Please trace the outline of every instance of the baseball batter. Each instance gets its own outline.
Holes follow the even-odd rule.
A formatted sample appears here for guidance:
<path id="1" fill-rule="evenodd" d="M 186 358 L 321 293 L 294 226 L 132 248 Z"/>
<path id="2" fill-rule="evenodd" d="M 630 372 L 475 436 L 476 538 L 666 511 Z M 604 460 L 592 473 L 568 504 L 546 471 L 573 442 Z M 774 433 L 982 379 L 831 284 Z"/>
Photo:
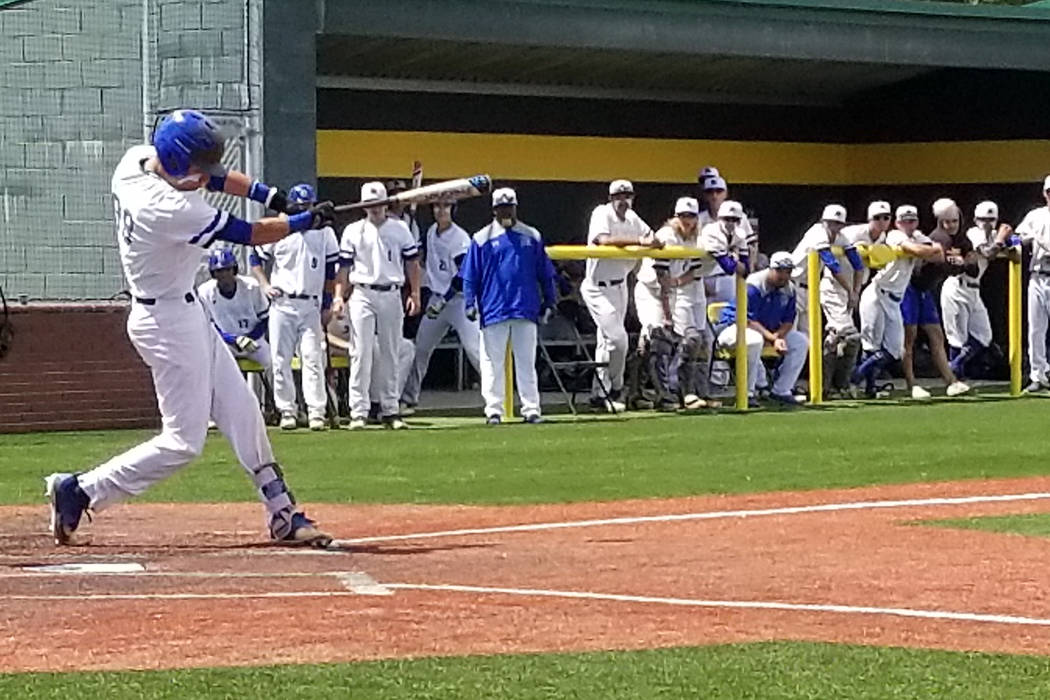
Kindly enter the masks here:
<path id="1" fill-rule="evenodd" d="M 1044 179 L 1043 194 L 1048 206 L 1041 206 L 1028 212 L 1015 231 L 1008 226 L 1001 226 L 996 239 L 998 247 L 1022 245 L 1031 247 L 1030 277 L 1027 289 L 1027 304 L 1029 325 L 1028 344 L 1030 367 L 1030 382 L 1026 389 L 1027 393 L 1050 389 L 1050 364 L 1047 359 L 1047 331 L 1050 320 L 1050 175 Z"/>
<path id="2" fill-rule="evenodd" d="M 286 209 L 285 195 L 238 172 L 226 172 L 221 163 L 225 142 L 217 126 L 200 112 L 178 109 L 159 123 L 150 146 L 134 146 L 124 154 L 111 180 L 120 261 L 133 301 L 127 324 L 128 336 L 151 371 L 162 420 L 162 433 L 84 474 L 55 473 L 46 478 L 53 535 L 57 544 L 70 544 L 85 509 L 100 510 L 135 496 L 184 467 L 203 451 L 210 417 L 229 441 L 239 461 L 255 485 L 266 510 L 270 537 L 276 541 L 326 546 L 332 538 L 319 530 L 298 508 L 273 455 L 258 405 L 191 287 L 205 250 L 216 239 L 242 245 L 261 245 L 281 240 L 291 233 L 320 228 L 330 220 L 333 208 L 327 203 L 301 213 L 246 222 L 209 205 L 199 190 L 203 187 L 250 198 L 278 211 Z"/>
<path id="3" fill-rule="evenodd" d="M 592 389 L 591 404 L 614 413 L 625 411 L 626 406 L 623 400 L 624 374 L 628 349 L 628 335 L 624 326 L 628 303 L 627 277 L 638 263 L 634 260 L 600 259 L 587 259 L 585 277 L 580 287 L 581 295 L 596 325 L 596 339 L 595 360 L 609 365 L 597 369 Z M 611 182 L 608 191 L 609 202 L 595 207 L 590 218 L 587 242 L 589 246 L 625 246 L 632 245 L 651 246 L 656 243 L 652 230 L 633 210 L 634 190 L 631 182 L 622 179 Z M 604 397 L 603 387 L 608 393 L 608 402 Z"/>
<path id="4" fill-rule="evenodd" d="M 325 384 L 324 326 L 332 303 L 334 282 L 339 254 L 338 242 L 331 226 L 305 231 L 301 235 L 257 248 L 258 260 L 273 263 L 269 281 L 261 264 L 254 264 L 252 270 L 272 303 L 269 326 L 274 372 L 274 401 L 281 414 L 280 428 L 293 431 L 297 426 L 296 391 L 290 362 L 298 349 L 301 364 L 302 390 L 308 411 L 309 429 L 317 431 L 326 429 L 327 394 Z M 293 207 L 305 209 L 317 201 L 313 186 L 299 183 L 288 192 Z"/>
<path id="5" fill-rule="evenodd" d="M 993 338 L 988 311 L 980 295 L 981 280 L 990 262 L 1000 251 L 995 245 L 996 231 L 999 216 L 997 203 L 985 200 L 976 206 L 974 212 L 974 225 L 966 233 L 965 249 L 960 249 L 959 253 L 963 257 L 961 268 L 954 271 L 942 284 L 940 299 L 945 333 L 948 343 L 952 370 L 960 379 L 964 378 L 968 364 L 979 359 L 989 347 Z"/>
<path id="6" fill-rule="evenodd" d="M 906 254 L 896 258 L 876 273 L 861 295 L 860 308 L 862 347 L 867 356 L 851 375 L 851 382 L 858 385 L 863 381 L 866 395 L 872 398 L 879 396 L 876 386 L 879 371 L 892 362 L 901 360 L 904 348 L 904 325 L 900 306 L 918 260 L 943 260 L 943 249 L 918 229 L 918 210 L 913 205 L 901 205 L 896 210 L 896 228 L 887 233 L 884 243 Z"/>
<path id="7" fill-rule="evenodd" d="M 231 248 L 220 248 L 212 251 L 209 257 L 209 272 L 212 278 L 199 286 L 197 292 L 206 312 L 216 329 L 235 357 L 252 359 L 269 372 L 271 367 L 270 348 L 265 338 L 269 315 L 269 304 L 258 283 L 252 278 L 238 274 L 238 262 Z"/>
<path id="8" fill-rule="evenodd" d="M 402 393 L 402 412 L 413 410 L 418 403 L 422 384 L 433 352 L 450 327 L 455 329 L 465 353 L 471 364 L 480 372 L 479 350 L 480 332 L 477 322 L 466 318 L 460 270 L 470 246 L 470 237 L 452 218 L 454 207 L 453 202 L 437 202 L 431 206 L 435 221 L 427 231 L 424 286 L 430 290 L 431 297 L 416 335 L 414 360 Z"/>
<path id="9" fill-rule="evenodd" d="M 409 229 L 402 221 L 388 217 L 386 204 L 365 207 L 366 218 L 348 225 L 343 231 L 333 311 L 340 313 L 349 291 L 349 314 L 351 322 L 352 340 L 349 400 L 351 413 L 350 430 L 365 429 L 369 410 L 369 398 L 372 384 L 378 381 L 381 420 L 385 428 L 402 429 L 407 427 L 399 415 L 399 387 L 398 355 L 404 316 L 418 314 L 420 310 L 420 285 L 419 246 Z M 361 202 L 384 200 L 388 195 L 382 182 L 367 182 L 361 188 Z M 407 283 L 408 295 L 402 307 L 401 288 Z M 378 364 L 377 373 L 373 376 L 373 362 Z"/>

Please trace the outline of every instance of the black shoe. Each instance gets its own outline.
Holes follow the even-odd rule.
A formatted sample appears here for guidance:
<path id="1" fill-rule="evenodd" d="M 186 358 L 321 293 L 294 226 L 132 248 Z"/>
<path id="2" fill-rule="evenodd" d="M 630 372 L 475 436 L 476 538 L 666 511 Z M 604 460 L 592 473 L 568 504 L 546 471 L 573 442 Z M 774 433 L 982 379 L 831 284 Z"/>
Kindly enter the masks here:
<path id="1" fill-rule="evenodd" d="M 529 414 L 523 418 L 523 422 L 529 424 L 539 424 L 543 422 L 543 420 L 540 415 L 536 414 Z"/>
<path id="2" fill-rule="evenodd" d="M 500 416 L 496 415 L 486 417 L 486 425 L 501 425 L 501 420 Z"/>

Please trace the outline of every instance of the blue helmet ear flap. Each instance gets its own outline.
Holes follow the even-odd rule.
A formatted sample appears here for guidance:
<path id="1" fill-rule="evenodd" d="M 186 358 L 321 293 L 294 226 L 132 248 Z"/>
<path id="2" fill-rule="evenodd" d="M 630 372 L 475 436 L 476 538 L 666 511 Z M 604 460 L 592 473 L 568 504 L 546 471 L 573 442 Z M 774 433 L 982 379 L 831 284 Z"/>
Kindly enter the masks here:
<path id="1" fill-rule="evenodd" d="M 233 269 L 239 272 L 239 265 L 236 257 L 232 249 L 228 248 L 221 248 L 211 251 L 208 264 L 209 272 L 213 274 L 220 269 Z"/>
<path id="2" fill-rule="evenodd" d="M 224 171 L 221 161 L 225 145 L 224 139 L 218 126 L 203 114 L 194 110 L 176 110 L 162 119 L 153 132 L 152 141 L 164 170 L 169 174 L 178 177 L 186 175 L 191 167 L 196 167 L 205 173 L 219 175 Z"/>
<path id="3" fill-rule="evenodd" d="M 296 185 L 289 190 L 288 199 L 291 202 L 306 204 L 314 204 L 317 200 L 316 192 L 311 184 L 304 183 Z"/>

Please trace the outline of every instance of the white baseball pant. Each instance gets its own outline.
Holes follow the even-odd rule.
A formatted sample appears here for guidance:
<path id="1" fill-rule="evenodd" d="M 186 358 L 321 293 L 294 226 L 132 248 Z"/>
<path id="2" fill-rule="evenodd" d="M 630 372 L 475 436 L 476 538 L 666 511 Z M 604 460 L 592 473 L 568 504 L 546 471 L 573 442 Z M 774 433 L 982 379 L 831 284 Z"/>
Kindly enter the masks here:
<path id="1" fill-rule="evenodd" d="M 327 396 L 324 373 L 325 366 L 324 337 L 320 317 L 320 311 L 317 299 L 294 299 L 279 297 L 270 306 L 269 327 L 274 375 L 274 399 L 277 409 L 283 414 L 297 412 L 295 387 L 291 363 L 297 349 L 300 357 L 302 390 L 310 418 L 325 418 L 327 403 Z"/>
<path id="2" fill-rule="evenodd" d="M 362 285 L 355 285 L 349 301 L 351 337 L 351 361 L 349 385 L 349 403 L 352 418 L 366 419 L 369 413 L 370 391 L 374 393 L 380 405 L 380 416 L 395 416 L 399 414 L 399 381 L 398 360 L 404 314 L 400 291 L 396 287 L 387 291 L 374 290 Z"/>
<path id="3" fill-rule="evenodd" d="M 659 295 L 660 291 L 658 286 L 651 286 L 639 281 L 634 284 L 634 299 L 637 316 L 641 326 L 641 338 L 649 338 L 651 329 L 663 326 L 665 321 L 665 316 L 661 300 Z"/>
<path id="4" fill-rule="evenodd" d="M 425 316 L 421 321 L 416 335 L 414 360 L 407 375 L 401 399 L 409 404 L 416 405 L 419 401 L 422 383 L 426 374 L 433 351 L 445 335 L 450 327 L 454 327 L 465 354 L 472 365 L 480 372 L 480 329 L 477 321 L 472 322 L 466 318 L 464 298 L 460 293 L 447 302 L 438 317 L 433 319 Z"/>
<path id="5" fill-rule="evenodd" d="M 685 337 L 691 329 L 705 338 L 710 336 L 707 309 L 708 304 L 704 287 L 702 280 L 697 280 L 676 289 L 672 304 L 673 324 L 675 332 Z"/>
<path id="6" fill-rule="evenodd" d="M 402 336 L 398 339 L 396 367 L 398 396 L 402 396 L 415 356 L 415 345 L 413 341 Z M 379 389 L 382 383 L 382 372 L 380 368 L 381 364 L 375 360 L 378 350 L 374 345 L 373 350 L 373 360 L 369 394 L 371 405 L 380 404 Z"/>
<path id="7" fill-rule="evenodd" d="M 249 353 L 241 352 L 227 344 L 228 348 L 233 352 L 235 358 L 252 360 L 262 366 L 264 376 L 272 383 L 272 350 L 269 344 L 263 337 L 255 341 L 259 347 L 254 351 Z M 265 388 L 263 382 L 257 373 L 247 373 L 245 380 L 261 404 L 265 402 Z"/>
<path id="8" fill-rule="evenodd" d="M 819 286 L 819 293 L 820 303 L 826 319 L 826 330 L 832 330 L 841 335 L 843 331 L 857 331 L 852 313 L 849 308 L 849 292 L 844 288 L 833 277 L 823 276 Z"/>
<path id="9" fill-rule="evenodd" d="M 505 396 L 505 367 L 507 342 L 510 338 L 513 354 L 515 378 L 523 416 L 541 415 L 540 397 L 535 362 L 537 342 L 537 324 L 524 319 L 515 319 L 490 325 L 481 329 L 480 368 L 482 392 L 485 403 L 484 411 L 487 417 L 503 416 L 503 404 Z"/>
<path id="10" fill-rule="evenodd" d="M 158 301 L 152 306 L 133 303 L 127 323 L 127 333 L 142 359 L 150 367 L 162 421 L 162 430 L 160 434 L 78 477 L 80 485 L 91 501 L 91 508 L 99 510 L 142 493 L 154 484 L 170 476 L 200 455 L 204 447 L 210 417 L 230 443 L 238 460 L 254 479 L 255 471 L 275 461 L 256 399 L 242 378 L 235 360 L 198 303 L 178 298 Z M 263 501 L 272 513 L 281 510 L 278 503 Z"/>
<path id="11" fill-rule="evenodd" d="M 615 286 L 603 286 L 584 280 L 580 287 L 581 296 L 589 311 L 596 325 L 596 339 L 595 362 L 608 362 L 608 368 L 602 367 L 596 369 L 592 395 L 598 397 L 603 396 L 601 386 L 614 392 L 623 390 L 625 369 L 629 343 L 628 336 L 624 324 L 628 306 L 628 293 L 626 279 Z"/>
<path id="12" fill-rule="evenodd" d="M 1048 322 L 1050 318 L 1050 277 L 1033 271 L 1027 287 L 1029 330 L 1028 338 L 1031 380 L 1046 383 L 1050 372 L 1050 364 L 1047 360 L 1046 341 Z"/>
<path id="13" fill-rule="evenodd" d="M 983 346 L 988 346 L 993 338 L 988 311 L 980 295 L 980 283 L 972 278 L 955 275 L 947 278 L 942 286 L 940 299 L 943 323 L 948 344 L 956 348 L 962 348 L 969 340 L 971 336 Z"/>
<path id="14" fill-rule="evenodd" d="M 772 388 L 772 393 L 779 395 L 792 395 L 797 381 L 806 362 L 808 351 L 808 339 L 806 335 L 796 330 L 790 330 L 785 337 L 788 349 L 781 359 L 777 376 Z M 765 343 L 764 338 L 758 331 L 749 328 L 745 330 L 748 358 L 747 392 L 749 396 L 754 396 L 756 385 L 760 375 L 764 370 L 761 354 Z M 736 348 L 736 324 L 731 324 L 719 333 L 718 342 L 721 347 Z"/>
<path id="15" fill-rule="evenodd" d="M 900 360 L 903 354 L 904 344 L 904 328 L 900 305 L 901 297 L 895 293 L 879 289 L 876 284 L 869 284 L 862 293 L 859 306 L 861 325 L 861 335 L 862 347 L 865 351 L 874 352 L 883 349 L 896 360 Z"/>

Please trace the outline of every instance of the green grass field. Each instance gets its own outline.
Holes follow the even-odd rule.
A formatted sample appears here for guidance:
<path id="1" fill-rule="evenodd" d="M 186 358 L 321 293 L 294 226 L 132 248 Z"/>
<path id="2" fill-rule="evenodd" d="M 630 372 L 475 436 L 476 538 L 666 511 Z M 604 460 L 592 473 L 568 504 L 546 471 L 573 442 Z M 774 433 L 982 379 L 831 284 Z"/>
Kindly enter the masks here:
<path id="1" fill-rule="evenodd" d="M 1000 516 L 981 517 L 962 519 L 947 519 L 928 521 L 924 521 L 922 525 L 937 525 L 946 527 L 968 529 L 1042 537 L 1050 537 L 1050 515 L 1040 513 Z"/>
<path id="2" fill-rule="evenodd" d="M 421 429 L 396 434 L 382 431 L 272 434 L 277 453 L 301 502 L 444 503 L 543 503 L 845 487 L 876 484 L 1039 475 L 1049 473 L 1043 432 L 1050 421 L 1050 404 L 1037 400 L 1001 401 L 975 400 L 904 406 L 853 407 L 744 415 L 636 417 L 578 421 L 557 419 L 545 425 L 484 427 L 475 419 L 420 419 Z M 528 698 L 997 698 L 1050 697 L 1050 659 L 814 644 L 768 643 L 761 644 L 590 654 L 427 659 L 339 665 L 216 669 L 158 672 L 0 675 L 0 695 L 22 698 L 223 698 L 227 697 Z M 9 436 L 0 437 L 0 503 L 42 503 L 42 476 L 54 470 L 84 470 L 149 434 L 132 431 Z M 252 501 L 255 495 L 226 445 L 217 435 L 210 438 L 204 458 L 144 497 L 151 501 Z M 1028 520 L 1029 534 L 1050 534 L 1050 520 L 1013 518 L 1008 529 L 1014 531 Z"/>

